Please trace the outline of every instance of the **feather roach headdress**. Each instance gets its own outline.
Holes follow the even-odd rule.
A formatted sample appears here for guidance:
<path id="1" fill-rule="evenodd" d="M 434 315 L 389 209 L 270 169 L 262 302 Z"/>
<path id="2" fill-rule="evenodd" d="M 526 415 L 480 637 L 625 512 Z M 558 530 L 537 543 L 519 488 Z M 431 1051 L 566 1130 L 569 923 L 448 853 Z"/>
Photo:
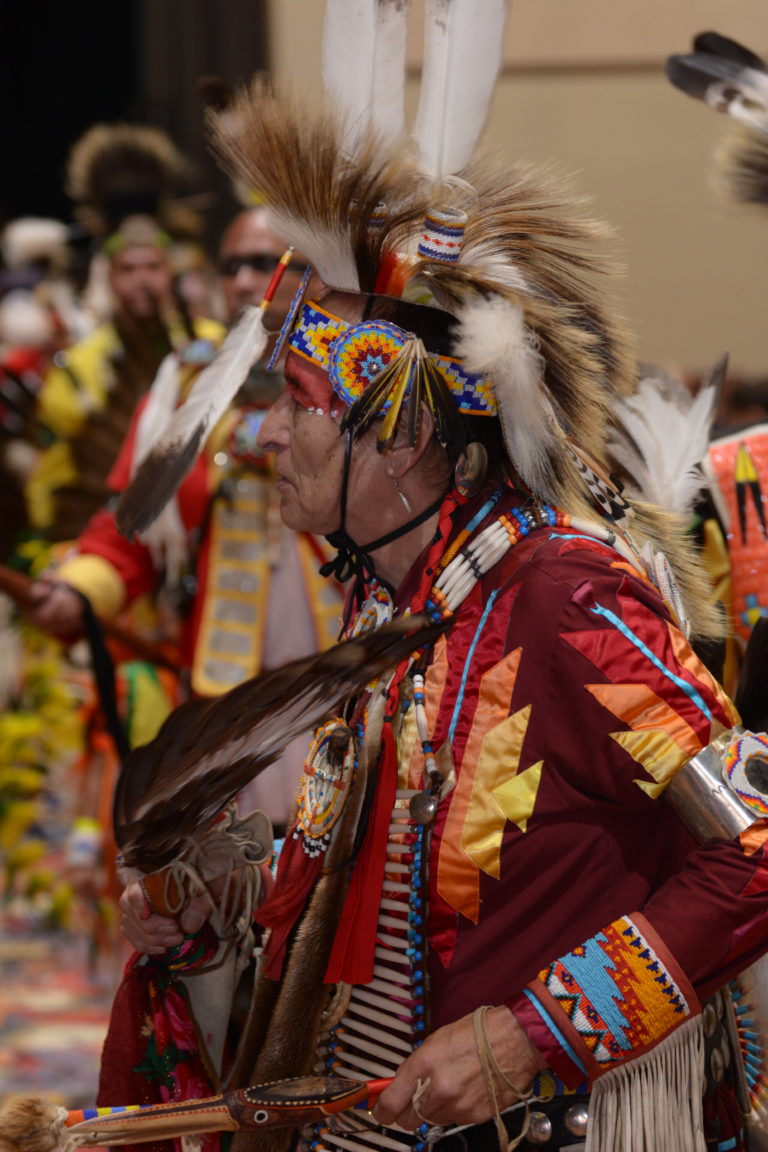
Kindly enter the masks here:
<path id="1" fill-rule="evenodd" d="M 149 217 L 157 221 L 157 226 L 175 238 L 200 235 L 202 219 L 189 200 L 193 175 L 191 165 L 166 133 L 157 128 L 138 124 L 94 124 L 73 145 L 67 161 L 66 190 L 74 202 L 76 216 L 85 229 L 94 236 L 105 238 L 117 232 L 124 221 L 132 217 Z"/>
<path id="2" fill-rule="evenodd" d="M 399 425 L 415 438 L 422 404 L 431 410 L 437 437 L 455 460 L 472 436 L 465 417 L 494 421 L 503 434 L 503 463 L 514 479 L 544 498 L 595 518 L 595 502 L 612 516 L 624 517 L 629 507 L 609 478 L 604 441 L 614 402 L 635 389 L 636 367 L 629 335 L 611 305 L 613 262 L 604 245 L 610 231 L 591 217 L 567 181 L 552 170 L 474 158 L 477 139 L 485 119 L 500 59 L 505 0 L 427 0 L 421 96 L 411 139 L 403 134 L 404 25 L 407 0 L 328 1 L 323 51 L 324 99 L 276 89 L 258 77 L 219 115 L 210 115 L 212 144 L 229 176 L 259 191 L 277 234 L 304 253 L 327 287 L 366 297 L 362 323 L 347 323 L 319 300 L 296 299 L 280 337 L 293 351 L 324 368 L 345 411 L 342 427 L 357 437 L 376 421 L 378 446 L 385 451 Z M 147 472 L 170 471 L 193 450 L 188 435 L 178 435 L 146 462 Z M 118 515 L 122 531 L 140 530 L 158 512 L 151 501 L 139 510 L 129 488 Z M 635 521 L 641 537 L 657 535 L 654 547 L 675 550 L 671 532 L 649 515 Z M 688 571 L 687 591 L 693 591 L 697 578 Z"/>
<path id="3" fill-rule="evenodd" d="M 346 152 L 349 119 L 338 106 L 274 92 L 260 79 L 240 99 L 236 132 L 230 120 L 216 129 L 216 146 L 227 169 L 260 188 L 271 212 L 273 227 L 303 250 L 327 285 L 346 291 L 392 297 L 442 311 L 454 320 L 444 346 L 429 357 L 419 342 L 392 331 L 366 333 L 365 326 L 338 325 L 306 304 L 298 311 L 290 346 L 327 368 L 332 357 L 350 422 L 364 429 L 374 416 L 393 411 L 380 430 L 382 447 L 410 397 L 436 392 L 436 421 L 439 425 L 443 389 L 453 393 L 452 408 L 470 414 L 499 417 L 511 464 L 527 486 L 554 500 L 577 491 L 568 439 L 600 458 L 602 435 L 612 399 L 633 389 L 634 369 L 626 335 L 606 304 L 599 284 L 611 264 L 596 251 L 607 230 L 577 212 L 580 206 L 557 176 L 522 166 L 507 170 L 483 162 L 463 163 L 460 180 L 426 170 L 415 154 L 368 131 L 353 154 Z M 366 376 L 354 370 L 362 362 L 369 375 L 381 359 L 385 369 L 363 399 Z"/>

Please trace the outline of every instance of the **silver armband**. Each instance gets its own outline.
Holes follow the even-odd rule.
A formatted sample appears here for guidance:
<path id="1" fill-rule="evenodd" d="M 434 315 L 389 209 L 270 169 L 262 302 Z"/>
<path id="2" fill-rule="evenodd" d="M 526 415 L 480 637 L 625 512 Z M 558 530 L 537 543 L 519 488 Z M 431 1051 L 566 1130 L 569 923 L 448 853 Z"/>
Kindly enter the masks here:
<path id="1" fill-rule="evenodd" d="M 683 765 L 667 787 L 665 794 L 690 832 L 700 841 L 734 839 L 759 820 L 768 818 L 768 735 L 735 727 L 723 733 Z"/>

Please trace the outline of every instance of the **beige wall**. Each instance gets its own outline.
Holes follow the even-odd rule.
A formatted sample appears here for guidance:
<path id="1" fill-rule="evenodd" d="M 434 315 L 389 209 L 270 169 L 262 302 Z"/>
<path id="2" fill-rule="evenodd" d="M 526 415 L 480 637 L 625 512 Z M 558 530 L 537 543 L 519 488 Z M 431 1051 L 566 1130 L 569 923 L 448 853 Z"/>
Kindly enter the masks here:
<path id="1" fill-rule="evenodd" d="M 768 334 L 763 318 L 768 306 L 768 212 L 722 205 L 707 184 L 711 153 L 728 125 L 727 120 L 673 89 L 663 77 L 663 61 L 668 53 L 686 51 L 694 33 L 710 27 L 741 40 L 760 54 L 768 50 L 768 2 L 762 0 L 528 0 L 512 4 L 505 47 L 506 66 L 495 96 L 485 141 L 491 146 L 537 161 L 557 160 L 592 197 L 597 211 L 617 227 L 628 272 L 621 294 L 623 307 L 637 331 L 642 358 L 697 370 L 728 349 L 733 370 L 768 375 Z M 272 65 L 278 74 L 296 76 L 312 88 L 320 84 L 319 59 L 323 0 L 271 0 Z M 417 12 L 413 13 L 409 52 L 414 68 L 409 83 L 409 106 L 416 100 L 419 41 Z"/>

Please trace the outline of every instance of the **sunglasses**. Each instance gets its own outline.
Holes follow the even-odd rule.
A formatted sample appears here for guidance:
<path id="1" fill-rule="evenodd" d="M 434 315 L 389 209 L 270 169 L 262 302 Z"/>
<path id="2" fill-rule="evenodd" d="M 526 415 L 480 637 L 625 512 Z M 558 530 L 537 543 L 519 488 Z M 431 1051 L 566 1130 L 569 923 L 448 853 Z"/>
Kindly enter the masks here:
<path id="1" fill-rule="evenodd" d="M 243 267 L 258 273 L 270 274 L 274 272 L 280 261 L 280 256 L 269 254 L 252 254 L 229 257 L 219 263 L 219 272 L 222 277 L 235 277 Z M 293 260 L 286 265 L 286 271 L 302 274 L 306 266 L 303 261 Z"/>

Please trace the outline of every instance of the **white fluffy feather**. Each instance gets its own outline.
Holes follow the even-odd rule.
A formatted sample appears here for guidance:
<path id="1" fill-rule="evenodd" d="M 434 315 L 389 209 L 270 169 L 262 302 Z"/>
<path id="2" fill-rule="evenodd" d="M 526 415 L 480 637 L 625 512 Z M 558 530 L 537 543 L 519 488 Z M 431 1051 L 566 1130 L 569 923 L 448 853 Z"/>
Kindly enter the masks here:
<path id="1" fill-rule="evenodd" d="M 521 476 L 535 490 L 542 491 L 545 487 L 549 460 L 556 438 L 554 415 L 550 401 L 543 387 L 544 363 L 535 336 L 525 323 L 521 307 L 499 297 L 467 303 L 459 313 L 460 328 L 456 352 L 470 372 L 487 374 L 493 381 L 503 433 L 510 456 Z"/>
<path id="2" fill-rule="evenodd" d="M 427 0 L 425 11 L 425 45 L 420 98 L 414 130 L 420 157 L 427 172 L 437 180 L 460 171 L 469 161 L 485 121 L 501 58 L 503 29 L 506 12 L 506 0 Z"/>
<path id="3" fill-rule="evenodd" d="M 627 486 L 630 495 L 656 504 L 681 515 L 689 514 L 698 493 L 706 482 L 701 465 L 706 456 L 718 395 L 718 383 L 713 378 L 701 388 L 695 397 L 683 382 L 655 369 L 640 379 L 637 390 L 632 396 L 617 402 L 613 411 L 617 425 L 609 433 L 607 448 L 611 455 L 627 472 L 629 479 Z"/>
<path id="4" fill-rule="evenodd" d="M 496 250 L 490 242 L 484 242 L 466 245 L 462 250 L 460 262 L 463 267 L 472 267 L 489 280 L 501 285 L 513 292 L 524 294 L 530 293 L 530 289 L 521 270 Z"/>
<path id="5" fill-rule="evenodd" d="M 406 19 L 409 0 L 326 0 L 322 58 L 323 79 L 327 93 L 336 99 L 348 118 L 344 150 L 353 155 L 365 135 L 373 131 L 386 143 L 397 140 L 402 132 L 404 117 L 404 86 Z"/>
<path id="6" fill-rule="evenodd" d="M 271 206 L 269 213 L 271 227 L 276 235 L 300 251 L 315 270 L 324 284 L 346 291 L 356 292 L 360 290 L 359 279 L 348 231 L 323 229 L 310 220 L 294 217 Z"/>

